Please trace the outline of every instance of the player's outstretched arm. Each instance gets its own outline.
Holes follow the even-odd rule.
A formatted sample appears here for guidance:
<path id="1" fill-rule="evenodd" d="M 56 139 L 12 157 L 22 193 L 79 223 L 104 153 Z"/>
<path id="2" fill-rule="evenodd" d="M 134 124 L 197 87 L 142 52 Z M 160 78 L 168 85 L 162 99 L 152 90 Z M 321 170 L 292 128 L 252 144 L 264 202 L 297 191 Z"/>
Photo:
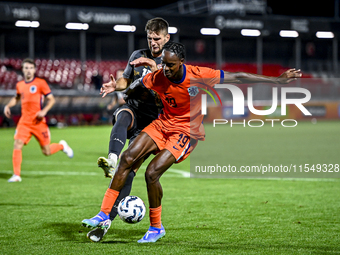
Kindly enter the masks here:
<path id="1" fill-rule="evenodd" d="M 282 84 L 286 84 L 296 80 L 296 79 L 301 77 L 302 75 L 301 71 L 300 69 L 296 70 L 294 67 L 294 69 L 290 69 L 285 72 L 278 77 L 267 76 L 249 73 L 241 72 L 232 73 L 224 71 L 224 83 L 236 83 L 240 84 L 245 83 L 269 83 Z"/>

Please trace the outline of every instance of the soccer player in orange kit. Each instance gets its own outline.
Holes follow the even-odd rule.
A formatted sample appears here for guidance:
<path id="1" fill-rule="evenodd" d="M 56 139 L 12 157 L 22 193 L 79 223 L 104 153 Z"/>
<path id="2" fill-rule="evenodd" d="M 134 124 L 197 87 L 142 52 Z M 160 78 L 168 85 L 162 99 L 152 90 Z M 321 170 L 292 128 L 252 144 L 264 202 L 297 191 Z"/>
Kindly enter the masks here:
<path id="1" fill-rule="evenodd" d="M 254 82 L 284 84 L 295 80 L 301 76 L 300 70 L 290 69 L 278 77 L 272 77 L 242 72 L 232 73 L 221 70 L 215 70 L 204 67 L 185 65 L 185 50 L 183 45 L 179 43 L 169 42 L 163 46 L 162 59 L 162 69 L 145 75 L 141 80 L 142 86 L 155 91 L 159 94 L 164 106 L 162 114 L 144 129 L 123 154 L 114 177 L 104 196 L 100 213 L 91 219 L 98 224 L 107 218 L 132 168 L 133 164 L 149 153 L 155 153 L 156 155 L 149 164 L 145 173 L 149 203 L 150 226 L 143 238 L 137 242 L 142 243 L 155 242 L 165 235 L 165 230 L 161 222 L 162 203 L 163 191 L 159 179 L 172 164 L 178 163 L 187 158 L 196 146 L 199 140 L 205 140 L 205 135 L 200 104 L 200 92 L 191 94 L 190 90 L 203 84 L 207 87 L 211 87 L 219 83 L 256 83 Z M 113 87 L 104 87 L 103 90 L 107 93 L 114 91 Z"/>
<path id="2" fill-rule="evenodd" d="M 36 137 L 41 147 L 42 153 L 47 156 L 51 155 L 61 150 L 71 158 L 73 157 L 73 151 L 63 139 L 58 143 L 54 143 L 50 144 L 50 132 L 46 122 L 45 116 L 55 103 L 55 100 L 48 85 L 45 80 L 35 77 L 36 65 L 32 59 L 24 59 L 22 63 L 22 71 L 24 76 L 24 80 L 17 83 L 16 86 L 16 96 L 14 96 L 4 108 L 4 113 L 7 118 L 11 118 L 11 113 L 10 108 L 16 105 L 21 99 L 21 116 L 16 129 L 14 137 L 14 147 L 12 159 L 14 175 L 7 182 L 21 182 L 21 177 L 22 149 L 24 145 L 28 144 L 32 135 Z M 42 108 L 44 97 L 47 101 L 44 107 Z"/>

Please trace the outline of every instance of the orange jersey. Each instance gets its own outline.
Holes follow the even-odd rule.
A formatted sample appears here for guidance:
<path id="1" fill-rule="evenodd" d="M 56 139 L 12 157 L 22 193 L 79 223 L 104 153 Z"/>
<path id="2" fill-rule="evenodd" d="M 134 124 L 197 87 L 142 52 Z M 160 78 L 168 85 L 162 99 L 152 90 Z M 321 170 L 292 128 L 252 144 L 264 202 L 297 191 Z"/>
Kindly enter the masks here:
<path id="1" fill-rule="evenodd" d="M 43 101 L 44 97 L 51 93 L 51 91 L 46 81 L 43 79 L 35 77 L 31 82 L 20 81 L 16 85 L 16 91 L 17 95 L 20 95 L 21 103 L 21 114 L 20 123 L 25 124 L 33 124 L 37 123 L 36 114 L 42 109 Z M 43 121 L 45 122 L 45 117 Z"/>
<path id="2" fill-rule="evenodd" d="M 164 126 L 170 129 L 175 129 L 183 132 L 194 139 L 200 140 L 204 140 L 205 134 L 204 128 L 202 123 L 203 119 L 203 115 L 201 113 L 201 95 L 203 91 L 197 88 L 207 86 L 211 87 L 218 83 L 221 83 L 224 77 L 224 72 L 221 70 L 215 70 L 210 68 L 187 65 L 183 65 L 184 71 L 183 78 L 178 82 L 174 82 L 165 77 L 163 73 L 163 69 L 157 71 L 146 75 L 142 78 L 142 82 L 146 88 L 156 91 L 159 95 L 164 105 L 163 112 L 159 117 L 163 122 Z"/>

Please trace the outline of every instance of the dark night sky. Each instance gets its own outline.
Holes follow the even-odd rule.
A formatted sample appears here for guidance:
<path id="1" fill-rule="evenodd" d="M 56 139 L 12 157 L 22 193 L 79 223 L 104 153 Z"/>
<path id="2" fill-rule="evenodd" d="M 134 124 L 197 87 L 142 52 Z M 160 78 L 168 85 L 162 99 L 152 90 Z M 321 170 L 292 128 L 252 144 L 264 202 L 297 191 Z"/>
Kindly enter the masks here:
<path id="1" fill-rule="evenodd" d="M 267 4 L 272 14 L 295 16 L 309 16 L 330 17 L 334 17 L 334 3 L 336 0 L 311 1 L 285 0 L 267 0 Z M 36 3 L 44 3 L 68 5 L 89 6 L 124 8 L 147 9 L 152 9 L 157 8 L 178 2 L 176 0 L 164 1 L 161 0 L 157 1 L 136 1 L 116 0 L 106 1 L 102 0 L 90 1 L 73 1 L 61 0 L 57 1 L 37 0 L 19 0 L 15 2 Z"/>

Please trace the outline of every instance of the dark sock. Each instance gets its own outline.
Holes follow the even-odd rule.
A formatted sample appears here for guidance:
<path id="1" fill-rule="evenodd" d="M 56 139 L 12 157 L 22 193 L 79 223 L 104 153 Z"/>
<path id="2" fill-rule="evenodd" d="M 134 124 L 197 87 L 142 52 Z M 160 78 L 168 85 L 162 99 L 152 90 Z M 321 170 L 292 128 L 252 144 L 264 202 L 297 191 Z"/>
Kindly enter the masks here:
<path id="1" fill-rule="evenodd" d="M 132 121 L 132 117 L 130 113 L 126 111 L 123 111 L 118 114 L 117 119 L 112 129 L 110 137 L 109 148 L 109 154 L 112 153 L 116 154 L 119 158 L 119 156 L 121 152 L 124 147 L 127 137 L 127 130 L 129 126 L 130 126 Z"/>
<path id="2" fill-rule="evenodd" d="M 124 198 L 130 194 L 132 186 L 132 183 L 135 176 L 135 172 L 133 171 L 131 171 L 128 176 L 126 181 L 125 184 L 120 192 L 118 197 L 115 202 L 110 213 L 110 219 L 113 220 L 117 215 L 118 214 L 117 209 L 119 202 Z"/>

